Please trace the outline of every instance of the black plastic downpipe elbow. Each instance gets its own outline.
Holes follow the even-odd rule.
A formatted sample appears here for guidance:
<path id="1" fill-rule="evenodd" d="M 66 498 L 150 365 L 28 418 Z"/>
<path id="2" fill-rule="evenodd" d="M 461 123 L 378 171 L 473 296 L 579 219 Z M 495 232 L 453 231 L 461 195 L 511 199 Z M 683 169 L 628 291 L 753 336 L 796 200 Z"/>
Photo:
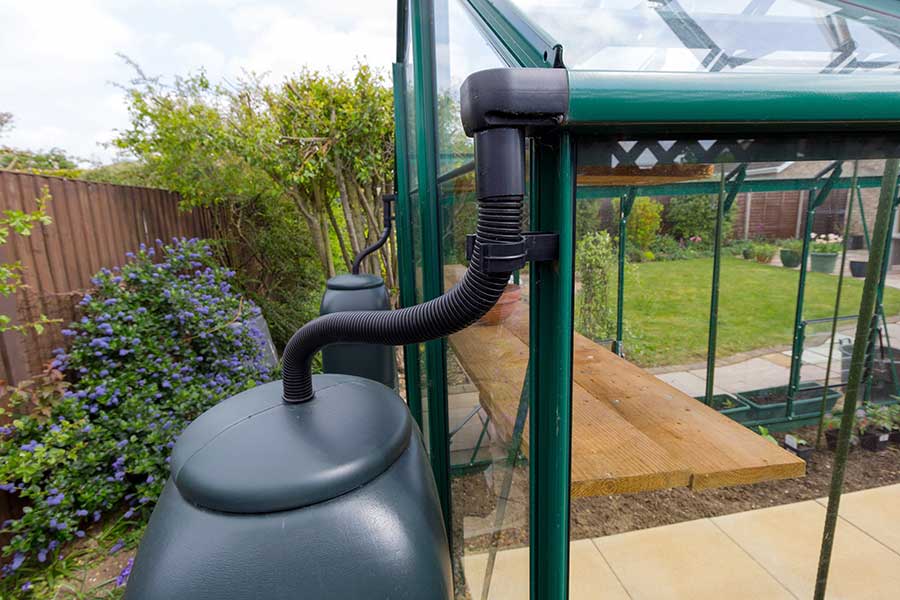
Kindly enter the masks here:
<path id="1" fill-rule="evenodd" d="M 509 244 L 513 247 L 523 246 L 522 215 L 525 186 L 524 152 L 526 128 L 560 124 L 568 105 L 567 73 L 560 69 L 493 69 L 472 74 L 461 87 L 461 112 L 465 132 L 475 138 L 475 169 L 478 221 L 469 267 L 461 280 L 444 295 L 419 305 L 391 311 L 351 311 L 328 314 L 308 322 L 293 335 L 283 353 L 283 400 L 290 403 L 305 402 L 314 399 L 311 370 L 313 357 L 323 346 L 340 342 L 361 342 L 388 345 L 406 345 L 445 337 L 474 323 L 493 307 L 502 293 L 513 270 L 485 269 L 483 263 L 486 246 Z"/>

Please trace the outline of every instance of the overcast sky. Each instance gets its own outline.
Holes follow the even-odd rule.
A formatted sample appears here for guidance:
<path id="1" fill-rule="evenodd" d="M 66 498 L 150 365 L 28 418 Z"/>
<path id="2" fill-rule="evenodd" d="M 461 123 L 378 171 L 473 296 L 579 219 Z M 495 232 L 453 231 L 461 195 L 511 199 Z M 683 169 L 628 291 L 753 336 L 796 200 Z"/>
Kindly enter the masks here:
<path id="1" fill-rule="evenodd" d="M 275 81 L 305 65 L 322 71 L 349 72 L 359 57 L 389 76 L 394 52 L 395 0 L 0 0 L 0 111 L 14 114 L 14 129 L 0 143 L 34 150 L 58 147 L 85 160 L 112 161 L 115 153 L 99 145 L 112 139 L 115 129 L 128 125 L 123 93 L 112 84 L 128 82 L 134 72 L 115 54 L 124 53 L 139 63 L 147 74 L 168 77 L 205 68 L 214 81 L 239 75 L 244 69 L 267 73 Z"/>

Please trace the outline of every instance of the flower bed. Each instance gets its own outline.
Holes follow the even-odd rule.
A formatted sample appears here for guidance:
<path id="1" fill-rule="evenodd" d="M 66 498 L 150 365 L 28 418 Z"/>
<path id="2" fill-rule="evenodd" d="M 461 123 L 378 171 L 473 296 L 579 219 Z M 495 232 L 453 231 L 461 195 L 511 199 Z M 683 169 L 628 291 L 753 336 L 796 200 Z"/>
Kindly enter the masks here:
<path id="1" fill-rule="evenodd" d="M 207 242 L 181 239 L 168 246 L 158 242 L 161 261 L 154 262 L 155 248 L 143 248 L 120 269 L 104 270 L 92 281 L 96 288 L 81 301 L 82 318 L 63 333 L 72 340 L 68 351 L 59 350 L 51 367 L 63 372 L 70 385 L 61 398 L 39 411 L 30 406 L 15 417 L 0 439 L 0 481 L 3 490 L 17 495 L 28 504 L 22 517 L 4 523 L 4 530 L 13 536 L 3 553 L 8 558 L 2 574 L 9 575 L 25 564 L 53 561 L 62 544 L 83 536 L 85 528 L 111 511 L 124 510 L 126 518 L 141 520 L 147 518 L 168 474 L 169 453 L 181 431 L 199 414 L 225 397 L 267 381 L 272 376 L 264 358 L 261 333 L 250 324 L 260 311 L 235 291 L 230 281 L 234 274 L 215 264 Z"/>

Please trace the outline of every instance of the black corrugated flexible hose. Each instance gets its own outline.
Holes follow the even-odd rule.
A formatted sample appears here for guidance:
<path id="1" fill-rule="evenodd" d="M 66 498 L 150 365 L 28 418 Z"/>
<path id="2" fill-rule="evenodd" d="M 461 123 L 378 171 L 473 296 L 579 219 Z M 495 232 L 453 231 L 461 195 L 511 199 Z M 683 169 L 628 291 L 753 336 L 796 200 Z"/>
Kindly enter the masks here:
<path id="1" fill-rule="evenodd" d="M 312 320 L 299 329 L 291 338 L 283 353 L 283 400 L 290 403 L 304 402 L 314 399 L 311 369 L 314 355 L 324 346 L 340 342 L 360 342 L 387 345 L 407 345 L 445 337 L 474 323 L 492 308 L 503 292 L 512 272 L 488 273 L 481 269 L 482 245 L 486 243 L 518 242 L 522 240 L 522 212 L 524 196 L 524 133 L 516 128 L 487 130 L 476 135 L 476 164 L 480 156 L 488 155 L 476 172 L 478 215 L 474 246 L 469 266 L 462 279 L 442 296 L 415 306 L 389 311 L 352 311 L 332 313 Z M 494 152 L 517 152 L 518 156 L 490 156 Z M 499 168 L 505 173 L 488 173 Z M 510 185 L 503 185 L 507 178 Z"/>

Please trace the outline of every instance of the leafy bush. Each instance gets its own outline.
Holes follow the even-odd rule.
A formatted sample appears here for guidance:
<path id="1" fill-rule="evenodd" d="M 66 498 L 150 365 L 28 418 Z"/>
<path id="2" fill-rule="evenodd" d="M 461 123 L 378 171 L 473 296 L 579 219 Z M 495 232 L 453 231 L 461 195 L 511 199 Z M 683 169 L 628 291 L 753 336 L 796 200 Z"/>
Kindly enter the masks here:
<path id="1" fill-rule="evenodd" d="M 811 245 L 811 252 L 820 253 L 827 253 L 836 254 L 841 252 L 843 241 L 840 235 L 832 234 L 824 234 L 816 236 L 816 234 L 811 234 L 812 239 L 814 240 Z"/>
<path id="2" fill-rule="evenodd" d="M 774 256 L 777 250 L 777 246 L 770 244 L 753 244 L 753 253 L 755 260 L 759 263 L 765 264 L 770 262 Z"/>
<path id="3" fill-rule="evenodd" d="M 717 196 L 707 195 L 693 195 L 695 196 L 676 197 L 672 199 L 666 211 L 665 219 L 669 223 L 673 235 L 679 239 L 689 239 L 693 237 L 698 237 L 710 244 L 714 238 L 717 207 Z M 730 211 L 724 215 L 723 224 L 723 241 L 731 238 L 733 227 L 734 211 Z"/>
<path id="4" fill-rule="evenodd" d="M 711 256 L 712 252 L 707 245 L 698 240 L 677 240 L 671 236 L 667 235 L 658 235 L 650 248 L 654 255 L 656 260 L 681 260 Z"/>
<path id="5" fill-rule="evenodd" d="M 792 251 L 801 252 L 803 244 L 802 240 L 794 238 L 788 238 L 790 239 L 779 240 L 777 244 L 779 248 Z"/>
<path id="6" fill-rule="evenodd" d="M 635 245 L 642 250 L 646 250 L 655 239 L 661 227 L 663 206 L 658 202 L 649 197 L 636 197 L 627 221 L 626 231 L 627 235 L 627 241 Z M 613 199 L 613 214 L 618 216 L 619 208 L 619 199 Z"/>
<path id="7" fill-rule="evenodd" d="M 604 231 L 588 233 L 578 244 L 576 255 L 576 270 L 581 284 L 581 288 L 576 309 L 576 327 L 583 334 L 596 339 L 608 338 L 615 329 L 615 318 L 610 298 L 611 284 L 615 279 L 617 260 L 615 248 L 608 233 Z"/>
<path id="8" fill-rule="evenodd" d="M 0 481 L 4 490 L 16 494 L 29 504 L 23 517 L 6 522 L 4 530 L 13 536 L 3 553 L 14 556 L 3 572 L 8 574 L 27 562 L 53 560 L 62 543 L 84 536 L 83 529 L 109 512 L 127 508 L 126 519 L 146 519 L 168 475 L 168 454 L 179 434 L 192 419 L 222 399 L 268 380 L 271 371 L 264 360 L 260 333 L 250 322 L 260 310 L 235 292 L 230 281 L 234 273 L 215 265 L 208 243 L 196 240 L 179 240 L 161 247 L 161 262 L 154 263 L 155 248 L 142 249 L 120 270 L 102 270 L 93 281 L 97 288 L 81 300 L 82 318 L 63 333 L 72 339 L 69 351 L 58 350 L 52 366 L 68 376 L 72 386 L 47 410 L 14 414 L 12 426 L 3 428 L 0 443 Z"/>

